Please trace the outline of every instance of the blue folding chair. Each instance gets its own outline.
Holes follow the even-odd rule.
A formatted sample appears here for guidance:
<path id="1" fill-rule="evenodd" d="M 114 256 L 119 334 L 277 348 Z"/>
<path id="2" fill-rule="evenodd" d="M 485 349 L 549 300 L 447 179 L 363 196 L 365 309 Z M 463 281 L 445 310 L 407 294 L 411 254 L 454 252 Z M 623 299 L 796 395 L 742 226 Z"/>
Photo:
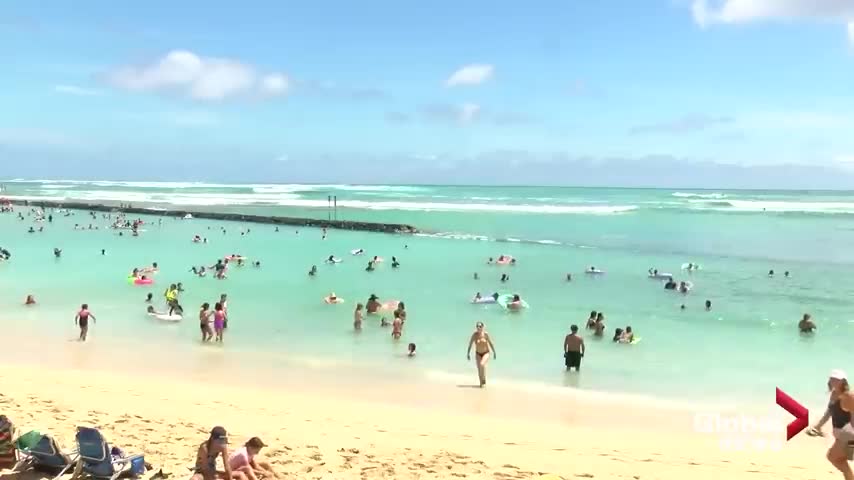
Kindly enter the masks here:
<path id="1" fill-rule="evenodd" d="M 86 476 L 101 480 L 115 480 L 122 476 L 136 477 L 145 473 L 145 466 L 144 455 L 140 454 L 127 456 L 117 456 L 112 454 L 112 450 L 102 435 L 97 429 L 86 427 L 78 427 L 76 437 L 79 459 L 78 466 L 75 472 L 75 477 Z"/>
<path id="2" fill-rule="evenodd" d="M 29 448 L 19 450 L 21 459 L 14 468 L 13 471 L 23 471 L 31 469 L 53 473 L 56 472 L 54 479 L 63 475 L 77 464 L 76 452 L 69 455 L 62 452 L 55 439 L 48 435 L 41 435 L 37 442 Z"/>

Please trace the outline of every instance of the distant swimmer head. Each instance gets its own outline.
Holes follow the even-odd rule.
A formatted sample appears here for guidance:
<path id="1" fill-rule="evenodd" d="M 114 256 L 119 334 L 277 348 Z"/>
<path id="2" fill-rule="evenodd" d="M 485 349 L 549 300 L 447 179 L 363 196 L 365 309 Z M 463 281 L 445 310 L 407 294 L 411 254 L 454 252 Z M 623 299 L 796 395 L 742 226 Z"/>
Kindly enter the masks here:
<path id="1" fill-rule="evenodd" d="M 147 313 L 151 314 L 154 313 L 155 313 L 155 311 L 153 306 L 149 305 L 147 308 Z"/>
<path id="2" fill-rule="evenodd" d="M 790 276 L 790 272 L 789 271 L 785 271 L 784 274 L 784 276 L 788 278 Z"/>
<path id="3" fill-rule="evenodd" d="M 614 336 L 612 341 L 614 342 L 618 342 L 622 336 L 623 332 L 623 329 L 618 327 L 615 330 Z"/>
<path id="4" fill-rule="evenodd" d="M 514 302 L 519 302 L 521 300 L 519 295 L 518 294 L 514 294 L 513 299 Z"/>
<path id="5" fill-rule="evenodd" d="M 685 310 L 686 308 L 685 304 L 682 304 L 680 307 L 681 310 Z"/>
<path id="6" fill-rule="evenodd" d="M 416 353 L 416 344 L 414 343 L 409 343 L 408 348 L 408 355 L 410 356 L 414 356 Z"/>
<path id="7" fill-rule="evenodd" d="M 496 292 L 492 294 L 492 298 L 496 300 L 498 299 L 500 295 Z"/>
<path id="8" fill-rule="evenodd" d="M 479 278 L 478 273 L 476 272 L 473 273 L 473 278 L 474 280 L 478 280 Z"/>
<path id="9" fill-rule="evenodd" d="M 566 281 L 571 281 L 572 279 L 571 273 L 567 273 L 566 276 Z"/>
<path id="10" fill-rule="evenodd" d="M 768 275 L 769 276 L 774 276 L 774 270 L 769 270 Z"/>
<path id="11" fill-rule="evenodd" d="M 712 303 L 710 300 L 706 300 L 705 303 L 705 307 L 707 311 L 712 309 Z"/>

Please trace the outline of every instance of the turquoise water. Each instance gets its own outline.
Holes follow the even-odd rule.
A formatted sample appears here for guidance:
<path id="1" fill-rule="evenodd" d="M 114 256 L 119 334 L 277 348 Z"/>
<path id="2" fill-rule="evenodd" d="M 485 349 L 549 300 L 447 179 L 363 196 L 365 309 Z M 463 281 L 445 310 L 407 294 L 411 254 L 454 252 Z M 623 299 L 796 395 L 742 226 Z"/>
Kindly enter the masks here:
<path id="1" fill-rule="evenodd" d="M 850 368 L 850 339 L 854 333 L 851 270 L 854 259 L 854 192 L 754 192 L 508 187 L 224 185 L 114 182 L 34 182 L 6 181 L 3 196 L 131 203 L 156 208 L 210 210 L 409 223 L 426 231 L 422 236 L 399 236 L 333 231 L 322 241 L 320 231 L 218 222 L 148 217 L 141 237 L 118 236 L 99 215 L 96 221 L 81 211 L 68 218 L 57 212 L 41 233 L 26 233 L 33 219 L 18 220 L 14 214 L 0 214 L 0 245 L 13 252 L 12 261 L 0 264 L 4 325 L 13 332 L 42 335 L 47 343 L 74 337 L 73 314 L 81 302 L 88 302 L 99 321 L 93 330 L 91 342 L 117 340 L 152 343 L 189 355 L 201 348 L 194 313 L 197 306 L 228 292 L 231 321 L 224 348 L 237 359 L 268 353 L 318 368 L 353 363 L 383 371 L 398 371 L 408 342 L 418 344 L 417 368 L 407 365 L 406 374 L 443 382 L 472 382 L 475 368 L 465 360 L 466 343 L 476 321 L 484 321 L 496 342 L 498 359 L 489 366 L 491 379 L 525 388 L 573 386 L 584 389 L 710 400 L 770 402 L 776 385 L 797 397 L 821 400 L 824 376 L 830 368 Z M 563 372 L 562 342 L 570 324 L 583 325 L 590 310 L 604 310 L 608 333 L 630 324 L 643 341 L 628 347 L 590 338 L 581 376 Z M 409 313 L 402 340 L 395 344 L 376 318 L 368 317 L 363 333 L 352 333 L 353 302 L 364 302 L 370 294 L 405 301 Z M 181 301 L 189 313 L 180 325 L 161 325 L 145 316 L 143 298 L 151 290 L 159 300 L 167 284 L 181 281 L 186 289 Z M 208 265 L 233 252 L 262 262 L 262 268 L 232 268 L 228 279 L 198 278 L 187 272 L 192 265 Z M 496 307 L 471 305 L 468 300 L 477 292 L 520 293 L 532 307 L 516 315 Z M 663 290 L 661 282 L 645 278 L 650 266 L 695 284 L 687 296 Z M 157 261 L 161 268 L 153 287 L 130 286 L 124 279 L 131 268 Z M 803 312 L 811 312 L 820 329 L 811 339 L 799 336 L 795 326 Z M 348 254 L 355 247 L 388 260 L 375 273 L 364 272 L 366 258 Z M 515 267 L 487 266 L 486 257 L 510 254 L 519 260 Z M 347 303 L 330 307 L 320 300 L 332 290 Z M 34 293 L 41 304 L 33 310 L 19 306 L 26 294 Z M 704 269 L 690 274 L 679 269 L 684 262 L 699 262 Z M 595 278 L 581 273 L 592 264 L 608 272 Z M 344 259 L 341 265 L 322 264 L 330 253 Z M 329 195 L 337 196 L 337 213 L 326 209 Z M 99 230 L 75 231 L 74 224 L 101 226 Z M 209 244 L 192 244 L 194 233 L 207 237 Z M 399 271 L 389 268 L 392 255 L 403 264 Z M 315 279 L 305 274 L 313 263 L 320 269 Z M 53 247 L 63 248 L 62 259 L 53 258 Z M 706 298 L 714 303 L 711 313 L 702 308 Z M 502 272 L 511 275 L 507 284 L 498 281 Z"/>

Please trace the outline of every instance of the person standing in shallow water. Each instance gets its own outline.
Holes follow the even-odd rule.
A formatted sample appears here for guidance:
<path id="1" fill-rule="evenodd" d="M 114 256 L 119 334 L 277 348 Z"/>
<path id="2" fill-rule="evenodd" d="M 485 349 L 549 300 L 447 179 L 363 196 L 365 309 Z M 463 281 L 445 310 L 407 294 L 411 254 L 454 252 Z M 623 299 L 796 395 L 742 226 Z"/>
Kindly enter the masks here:
<path id="1" fill-rule="evenodd" d="M 90 317 L 94 323 L 96 319 L 94 315 L 92 315 L 88 309 L 88 304 L 82 304 L 81 308 L 75 317 L 75 324 L 79 326 L 80 330 L 79 341 L 84 342 L 86 341 L 88 332 L 88 324 Z"/>
<path id="2" fill-rule="evenodd" d="M 570 327 L 571 333 L 565 337 L 564 348 L 565 365 L 568 372 L 573 368 L 578 372 L 580 369 L 581 360 L 584 355 L 585 345 L 582 337 L 578 333 L 578 325 L 573 325 Z"/>
<path id="3" fill-rule="evenodd" d="M 354 329 L 357 331 L 361 331 L 362 328 L 363 314 L 362 315 L 363 304 L 359 302 L 356 306 L 354 313 Z"/>
<path id="4" fill-rule="evenodd" d="M 490 352 L 495 360 L 497 356 L 494 345 L 489 335 L 485 330 L 485 325 L 481 322 L 477 322 L 475 332 L 471 335 L 467 353 L 467 359 L 471 361 L 471 351 L 473 346 L 475 347 L 476 361 L 480 386 L 482 389 L 486 384 L 486 369 L 489 359 Z"/>

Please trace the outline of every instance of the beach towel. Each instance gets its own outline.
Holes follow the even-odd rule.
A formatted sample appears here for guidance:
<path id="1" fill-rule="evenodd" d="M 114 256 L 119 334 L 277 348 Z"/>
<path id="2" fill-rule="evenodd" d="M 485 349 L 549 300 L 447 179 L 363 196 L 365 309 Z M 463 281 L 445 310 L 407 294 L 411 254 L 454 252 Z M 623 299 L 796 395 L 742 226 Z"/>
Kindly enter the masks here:
<path id="1" fill-rule="evenodd" d="M 16 448 L 13 440 L 15 432 L 14 424 L 4 415 L 0 415 L 0 470 L 13 468 L 17 462 Z"/>

